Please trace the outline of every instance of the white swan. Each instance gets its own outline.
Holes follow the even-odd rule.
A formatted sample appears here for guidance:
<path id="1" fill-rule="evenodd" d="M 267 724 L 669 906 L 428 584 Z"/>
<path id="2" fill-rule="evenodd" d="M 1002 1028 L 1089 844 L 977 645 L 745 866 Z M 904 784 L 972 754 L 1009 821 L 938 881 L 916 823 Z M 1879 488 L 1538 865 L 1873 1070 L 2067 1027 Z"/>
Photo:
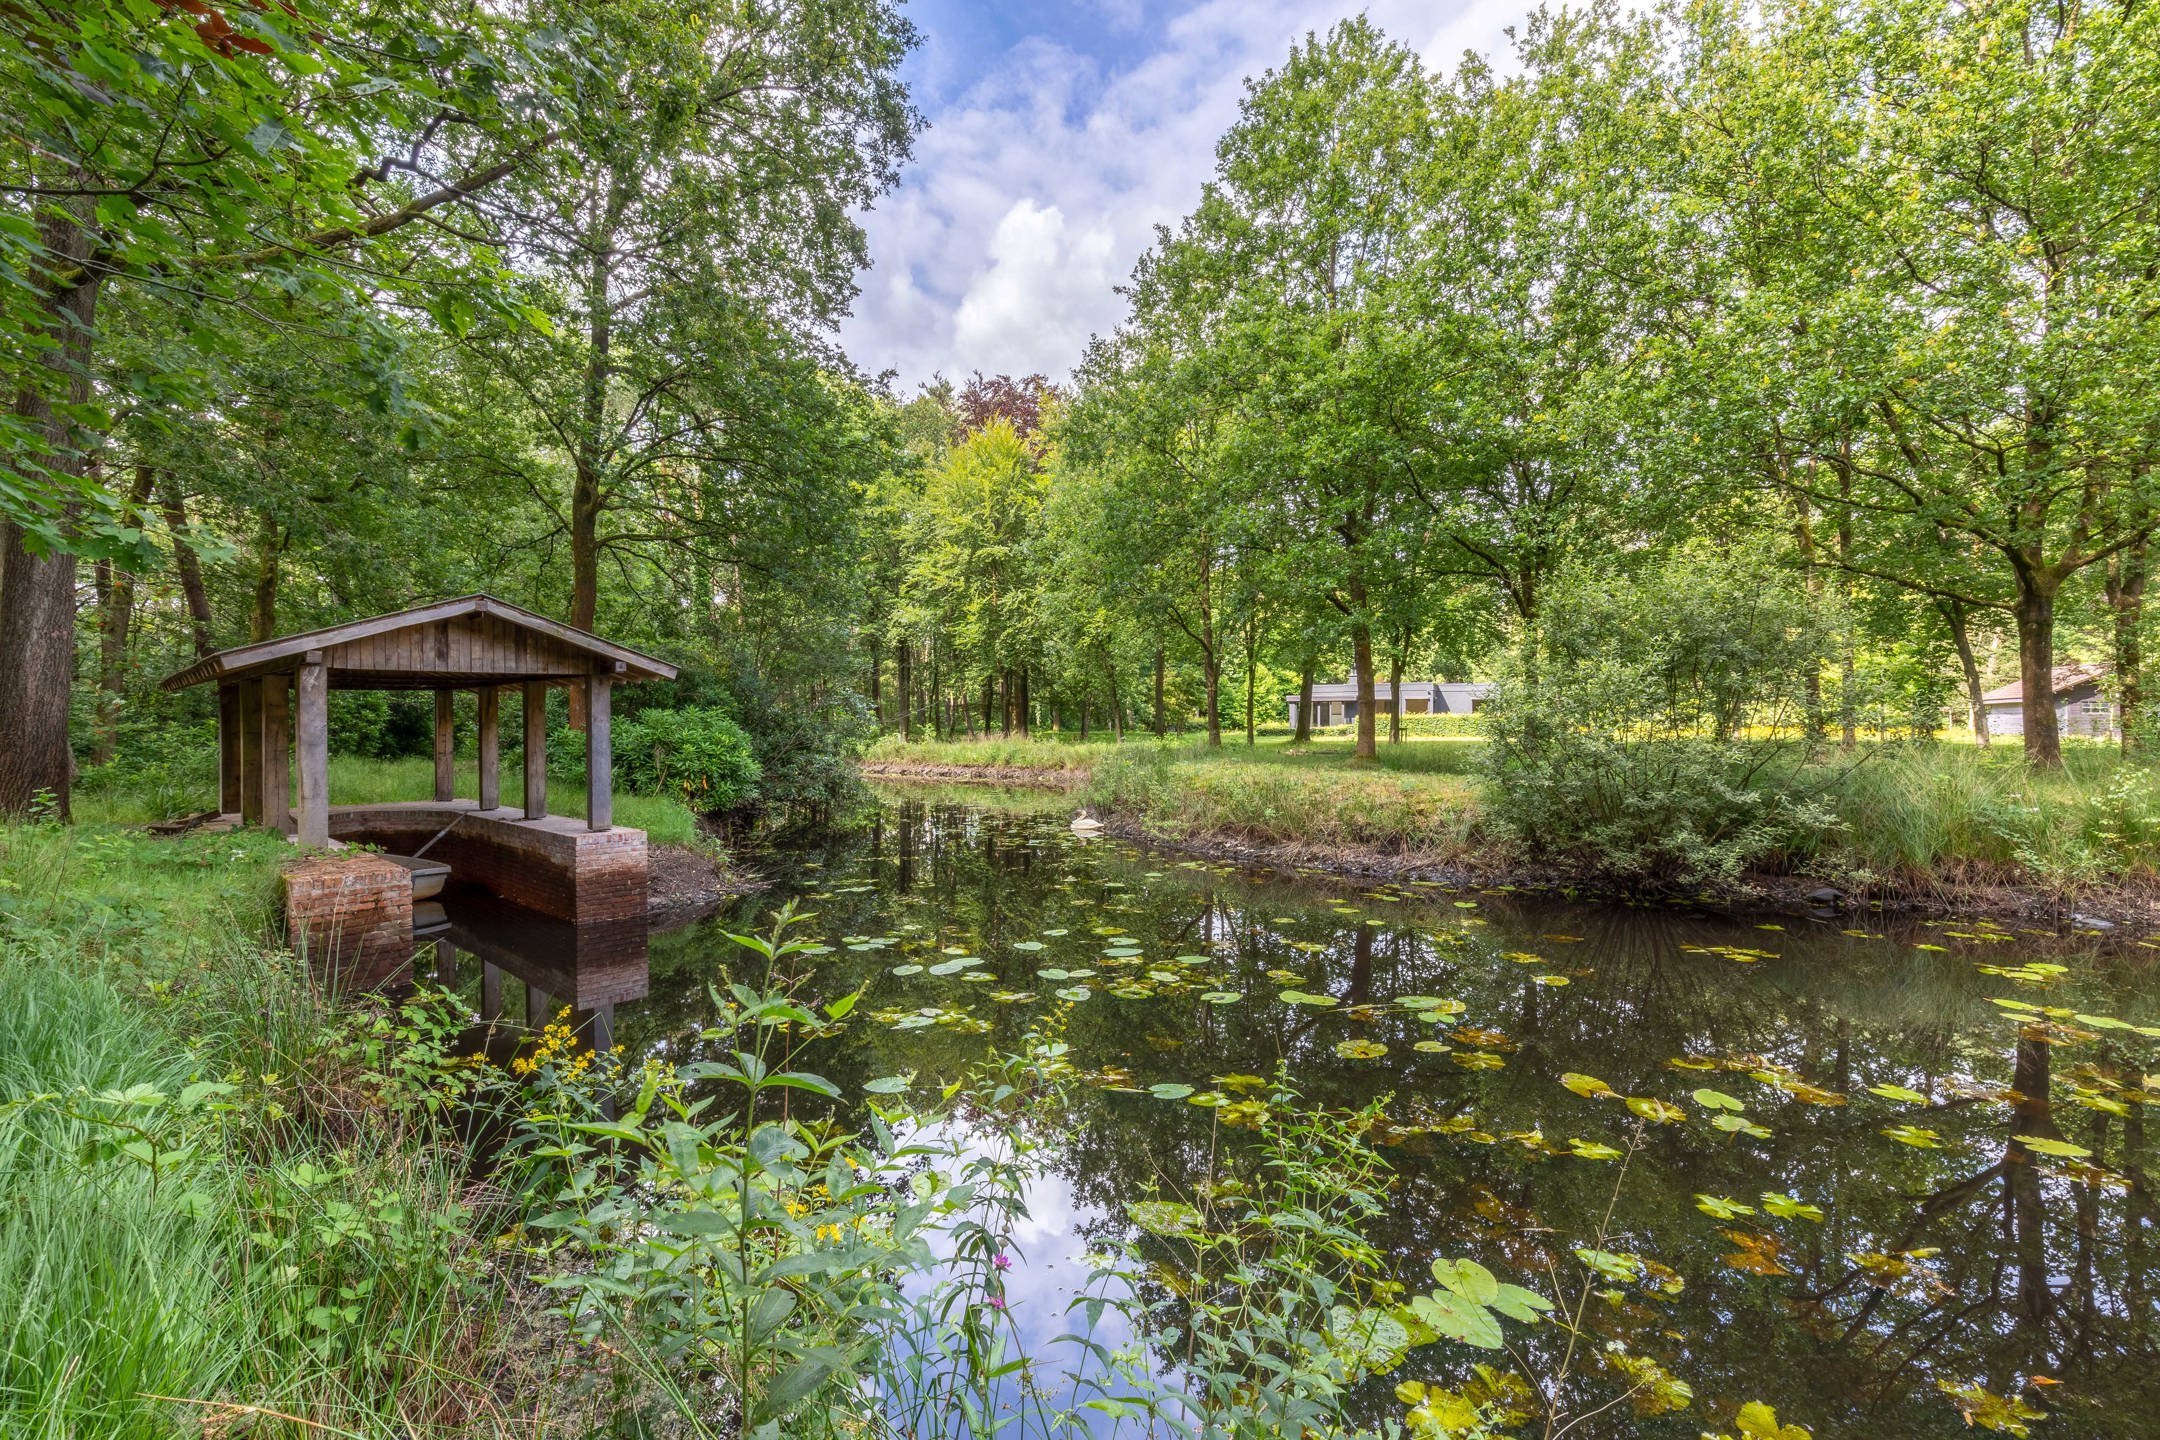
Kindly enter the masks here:
<path id="1" fill-rule="evenodd" d="M 1091 817 L 1084 809 L 1077 812 L 1070 826 L 1071 830 L 1078 834 L 1092 835 L 1103 830 L 1103 823 Z"/>

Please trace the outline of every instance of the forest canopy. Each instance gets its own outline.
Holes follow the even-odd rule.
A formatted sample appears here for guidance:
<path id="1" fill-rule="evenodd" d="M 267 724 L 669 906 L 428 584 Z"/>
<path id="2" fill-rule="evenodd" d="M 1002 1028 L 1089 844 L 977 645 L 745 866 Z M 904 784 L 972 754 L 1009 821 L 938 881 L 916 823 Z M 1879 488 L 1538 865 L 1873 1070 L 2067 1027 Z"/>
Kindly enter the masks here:
<path id="1" fill-rule="evenodd" d="M 1125 323 L 1096 339 L 1068 381 L 982 374 L 905 389 L 859 370 L 833 338 L 867 260 L 860 213 L 896 183 L 921 123 L 898 72 L 916 34 L 891 0 L 740 6 L 558 0 L 478 10 L 414 0 L 332 7 L 40 2 L 5 11 L 0 297 L 15 393 L 0 480 L 0 811 L 56 804 L 135 727 L 208 720 L 151 685 L 194 652 L 478 588 L 679 659 L 686 678 L 648 703 L 726 709 L 776 758 L 869 736 L 1256 730 L 1303 686 L 1355 673 L 1359 753 L 1379 744 L 1377 683 L 1490 675 L 1527 655 L 1551 597 L 1613 578 L 1647 605 L 1690 545 L 1757 556 L 1812 649 L 1774 699 L 1796 734 L 1931 734 L 2000 680 L 2022 680 L 2026 758 L 2060 764 L 2052 675 L 2068 659 L 2105 666 L 2129 746 L 2150 729 L 2141 647 L 2160 431 L 2159 20 L 2140 6 L 1886 0 L 1535 12 L 1503 56 L 1435 68 L 1361 18 L 1312 36 L 1249 85 L 1199 202 L 1136 262 Z"/>

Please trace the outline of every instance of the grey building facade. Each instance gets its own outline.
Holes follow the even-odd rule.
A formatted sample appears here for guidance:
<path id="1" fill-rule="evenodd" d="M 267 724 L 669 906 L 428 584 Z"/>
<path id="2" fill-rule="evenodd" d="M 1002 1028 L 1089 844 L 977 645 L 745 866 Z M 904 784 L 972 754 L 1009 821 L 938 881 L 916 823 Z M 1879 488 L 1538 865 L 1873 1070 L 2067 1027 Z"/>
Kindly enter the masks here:
<path id="1" fill-rule="evenodd" d="M 1434 680 L 1403 681 L 1400 710 L 1403 715 L 1468 715 L 1478 710 L 1495 687 L 1481 682 L 1450 682 Z M 1320 728 L 1351 723 L 1357 718 L 1358 688 L 1355 675 L 1343 682 L 1315 683 L 1312 688 L 1313 727 Z M 1392 686 L 1385 681 L 1374 682 L 1374 698 L 1379 716 L 1384 717 L 1397 706 Z M 1293 728 L 1298 722 L 1299 696 L 1294 692 L 1287 699 L 1288 719 Z"/>

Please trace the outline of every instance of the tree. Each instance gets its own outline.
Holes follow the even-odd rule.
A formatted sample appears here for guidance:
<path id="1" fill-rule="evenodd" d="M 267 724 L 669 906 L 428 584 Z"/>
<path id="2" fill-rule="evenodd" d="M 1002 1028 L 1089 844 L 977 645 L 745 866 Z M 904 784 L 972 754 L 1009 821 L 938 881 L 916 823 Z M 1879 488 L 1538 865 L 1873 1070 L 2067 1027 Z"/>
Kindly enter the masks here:
<path id="1" fill-rule="evenodd" d="M 685 482 L 795 505 L 812 531 L 831 496 L 820 443 L 797 440 L 835 422 L 818 346 L 853 294 L 854 273 L 867 259 L 853 214 L 894 182 L 918 121 L 894 72 L 915 34 L 888 0 L 702 8 L 643 0 L 622 4 L 556 0 L 540 9 L 553 25 L 589 27 L 615 66 L 564 121 L 561 144 L 518 188 L 517 247 L 546 283 L 563 320 L 548 335 L 499 327 L 473 333 L 474 358 L 509 377 L 571 467 L 569 496 L 558 508 L 571 559 L 570 623 L 589 630 L 597 622 L 602 558 L 612 549 L 658 543 L 709 548 L 718 563 L 740 560 L 726 502 L 707 492 L 683 504 Z"/>
<path id="2" fill-rule="evenodd" d="M 1374 585 L 1415 500 L 1392 456 L 1382 416 L 1403 372 L 1385 356 L 1385 334 L 1401 320 L 1400 299 L 1413 234 L 1421 224 L 1418 185 L 1437 148 L 1433 94 L 1414 56 L 1360 18 L 1296 48 L 1285 65 L 1250 84 L 1239 120 L 1218 146 L 1218 169 L 1197 210 L 1144 261 L 1133 288 L 1136 313 L 1191 311 L 1217 360 L 1217 382 L 1239 402 L 1233 465 L 1265 493 L 1267 518 L 1343 618 L 1351 640 L 1359 690 L 1357 755 L 1376 759 L 1373 665 Z"/>
<path id="3" fill-rule="evenodd" d="M 99 361 L 101 300 L 141 292 L 193 310 L 189 341 L 203 351 L 219 348 L 218 311 L 259 306 L 266 293 L 363 313 L 375 303 L 374 287 L 401 288 L 437 274 L 403 243 L 410 226 L 470 201 L 544 148 L 549 77 L 547 44 L 505 45 L 506 26 L 417 4 L 349 8 L 330 18 L 252 8 L 177 7 L 141 0 L 92 7 L 35 0 L 0 13 L 0 93 L 6 94 L 8 223 L 0 224 L 0 344 L 18 381 L 0 464 L 0 652 L 11 657 L 0 682 L 0 814 L 20 813 L 45 793 L 66 813 L 71 774 L 67 735 L 76 555 L 145 558 L 125 502 L 98 483 L 102 423 L 92 386 Z M 478 304 L 501 298 L 482 285 Z"/>
<path id="4" fill-rule="evenodd" d="M 2114 5 L 1962 7 L 1935 0 L 1886 0 L 1876 5 L 1771 11 L 1762 27 L 1731 12 L 1705 12 L 1696 46 L 1695 195 L 1728 217 L 1718 320 L 1696 342 L 1726 360 L 1708 394 L 1751 415 L 1752 445 L 1775 482 L 1859 532 L 1842 564 L 1965 606 L 2002 606 L 2017 622 L 2027 761 L 2047 769 L 2061 766 L 2052 686 L 2057 599 L 2073 576 L 2142 547 L 2157 519 L 2152 463 L 2160 446 L 2160 340 L 2149 321 L 2160 285 L 2160 145 L 2145 100 L 2160 69 L 2160 27 L 2139 7 Z M 1945 564 L 1988 557 L 1991 568 Z"/>

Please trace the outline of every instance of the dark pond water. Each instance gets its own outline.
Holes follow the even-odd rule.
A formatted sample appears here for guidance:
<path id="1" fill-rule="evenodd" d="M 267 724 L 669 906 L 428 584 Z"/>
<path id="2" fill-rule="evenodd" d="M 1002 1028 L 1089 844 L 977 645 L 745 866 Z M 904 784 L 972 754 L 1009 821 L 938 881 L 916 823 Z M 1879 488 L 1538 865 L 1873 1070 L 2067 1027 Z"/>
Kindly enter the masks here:
<path id="1" fill-rule="evenodd" d="M 1953 1389 L 1975 1385 L 2049 1408 L 2035 1435 L 2160 1435 L 2160 1260 L 2147 1106 L 2160 1102 L 2160 950 L 1974 924 L 1886 927 L 1865 917 L 1755 924 L 1662 907 L 1586 906 L 1512 893 L 1287 880 L 1071 834 L 1062 806 L 895 797 L 871 827 L 758 859 L 772 890 L 677 933 L 576 946 L 455 905 L 456 939 L 561 1002 L 611 1010 L 614 1040 L 630 1053 L 686 1058 L 709 1012 L 708 987 L 742 961 L 720 932 L 755 925 L 789 895 L 816 912 L 820 995 L 871 987 L 847 1032 L 822 1044 L 813 1067 L 847 1087 L 887 1075 L 953 1076 L 1060 1009 L 1072 1060 L 1084 1073 L 1050 1171 L 1035 1188 L 1008 1293 L 1024 1333 L 1056 1334 L 1088 1249 L 1118 1239 L 1164 1253 L 1127 1218 L 1132 1202 L 1182 1194 L 1238 1136 L 1216 1109 L 1146 1088 L 1190 1085 L 1200 1101 L 1238 1096 L 1220 1077 L 1288 1075 L 1312 1102 L 1348 1108 L 1389 1096 L 1384 1140 L 1397 1180 L 1370 1235 L 1412 1290 L 1427 1289 L 1432 1258 L 1467 1256 L 1526 1286 L 1583 1274 L 1573 1255 L 1612 1213 L 1605 1249 L 1656 1262 L 1645 1278 L 1590 1302 L 1589 1326 L 1657 1360 L 1695 1391 L 1686 1410 L 1644 1418 L 1623 1403 L 1572 1428 L 1573 1436 L 1695 1436 L 1757 1399 L 1824 1439 L 1967 1434 Z M 1359 1398 L 1371 1417 L 1396 1411 L 1397 1380 L 1461 1382 L 1473 1353 L 1444 1345 L 1421 1350 Z M 1564 1336 L 1549 1325 L 1511 1334 L 1530 1373 L 1552 1374 Z M 1614 1187 L 1636 1113 L 1595 1084 L 1668 1106 Z M 1590 1411 L 1625 1388 L 1592 1364 L 1569 1398 L 1572 1413 Z M 490 997 L 517 1012 L 522 985 Z"/>

